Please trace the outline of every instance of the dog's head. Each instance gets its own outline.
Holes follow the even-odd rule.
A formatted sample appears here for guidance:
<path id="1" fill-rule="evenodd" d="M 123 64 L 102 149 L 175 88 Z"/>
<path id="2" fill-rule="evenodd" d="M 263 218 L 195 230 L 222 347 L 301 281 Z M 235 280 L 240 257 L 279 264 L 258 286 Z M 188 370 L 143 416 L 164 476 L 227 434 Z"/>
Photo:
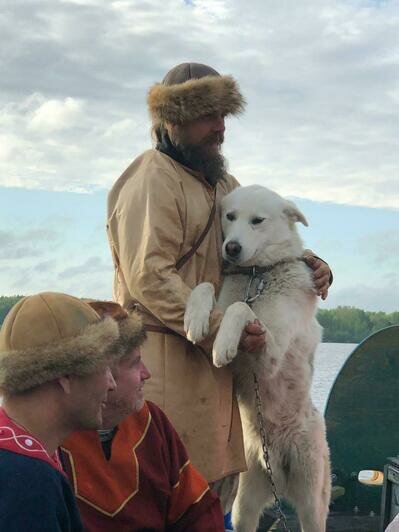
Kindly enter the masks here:
<path id="1" fill-rule="evenodd" d="M 231 263 L 244 266 L 265 265 L 287 258 L 300 256 L 303 250 L 300 238 L 296 230 L 295 223 L 300 222 L 307 226 L 308 224 L 304 216 L 292 201 L 287 200 L 265 187 L 254 185 L 245 187 L 239 187 L 222 199 L 222 224 L 224 237 L 223 250 L 223 258 Z"/>

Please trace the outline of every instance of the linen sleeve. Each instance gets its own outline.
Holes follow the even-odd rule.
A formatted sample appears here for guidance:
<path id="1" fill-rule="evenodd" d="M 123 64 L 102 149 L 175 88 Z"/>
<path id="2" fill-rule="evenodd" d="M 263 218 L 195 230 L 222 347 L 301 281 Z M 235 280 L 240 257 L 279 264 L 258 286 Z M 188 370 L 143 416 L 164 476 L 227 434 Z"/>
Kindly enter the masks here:
<path id="1" fill-rule="evenodd" d="M 109 222 L 111 235 L 118 257 L 120 271 L 132 297 L 138 301 L 164 325 L 185 337 L 183 323 L 186 304 L 191 288 L 184 282 L 176 268 L 176 263 L 181 256 L 185 232 L 186 202 L 183 190 L 175 178 L 160 168 L 152 168 L 137 185 L 133 184 Z M 211 318 L 211 337 L 216 333 L 222 314 L 216 311 Z M 209 346 L 203 348 L 209 350 L 211 344 L 207 338 Z"/>

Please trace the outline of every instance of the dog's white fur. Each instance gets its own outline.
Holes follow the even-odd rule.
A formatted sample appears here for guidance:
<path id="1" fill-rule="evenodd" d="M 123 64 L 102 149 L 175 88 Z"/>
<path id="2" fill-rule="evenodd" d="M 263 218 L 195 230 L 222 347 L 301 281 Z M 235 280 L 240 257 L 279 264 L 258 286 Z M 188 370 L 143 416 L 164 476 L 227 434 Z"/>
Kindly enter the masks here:
<path id="1" fill-rule="evenodd" d="M 217 304 L 225 312 L 213 348 L 213 362 L 218 367 L 233 362 L 234 371 L 242 419 L 248 471 L 240 475 L 238 493 L 233 506 L 233 523 L 235 532 L 251 532 L 256 530 L 262 509 L 275 503 L 265 467 L 256 413 L 253 377 L 255 371 L 260 383 L 263 411 L 269 443 L 270 460 L 278 494 L 294 504 L 304 532 L 324 532 L 330 498 L 330 475 L 329 452 L 326 440 L 324 419 L 312 404 L 310 394 L 315 349 L 321 338 L 321 328 L 315 318 L 317 299 L 310 270 L 300 258 L 304 251 L 294 222 L 308 223 L 293 203 L 262 186 L 239 187 L 222 200 L 222 223 L 224 235 L 223 258 L 240 266 L 256 266 L 276 265 L 265 275 L 266 285 L 262 295 L 253 303 L 252 310 L 243 300 L 249 277 L 241 274 L 226 276 Z M 208 334 L 209 315 L 215 303 L 213 286 L 209 283 L 203 283 L 193 290 L 188 301 L 185 318 L 185 327 L 188 339 L 196 343 Z M 237 352 L 242 332 L 248 322 L 256 318 L 264 324 L 266 331 L 266 350 L 259 354 Z M 225 248 L 229 242 L 240 243 L 241 251 L 233 260 Z"/>

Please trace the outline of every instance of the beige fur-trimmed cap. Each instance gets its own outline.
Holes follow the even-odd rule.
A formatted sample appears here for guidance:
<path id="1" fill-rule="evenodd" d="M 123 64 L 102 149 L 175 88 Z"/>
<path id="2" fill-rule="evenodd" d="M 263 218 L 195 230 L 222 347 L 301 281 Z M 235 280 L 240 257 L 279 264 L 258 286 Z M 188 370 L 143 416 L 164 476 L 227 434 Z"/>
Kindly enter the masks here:
<path id="1" fill-rule="evenodd" d="M 210 114 L 219 113 L 226 115 L 236 115 L 244 111 L 245 105 L 245 100 L 241 93 L 237 82 L 230 76 L 221 76 L 217 71 L 210 67 L 199 63 L 183 63 L 173 68 L 165 77 L 162 82 L 151 87 L 149 91 L 147 101 L 152 120 L 154 125 L 161 125 L 167 122 L 174 124 L 181 124 L 189 122 Z"/>
<path id="2" fill-rule="evenodd" d="M 101 318 L 97 312 L 86 303 L 72 296 L 59 293 L 47 292 L 23 298 L 9 312 L 0 331 L 0 390 L 12 394 L 19 393 L 55 379 L 64 375 L 84 376 L 104 368 L 113 356 L 112 346 L 119 342 L 120 332 L 116 321 L 111 317 Z"/>

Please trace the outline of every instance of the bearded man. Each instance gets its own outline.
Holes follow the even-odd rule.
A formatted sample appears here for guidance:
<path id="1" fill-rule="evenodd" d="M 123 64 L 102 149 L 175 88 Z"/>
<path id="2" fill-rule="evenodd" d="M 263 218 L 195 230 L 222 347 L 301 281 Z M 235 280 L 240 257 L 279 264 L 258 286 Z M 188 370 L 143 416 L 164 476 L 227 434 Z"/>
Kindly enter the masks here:
<path id="1" fill-rule="evenodd" d="M 183 320 L 187 299 L 192 288 L 205 281 L 214 284 L 217 294 L 221 286 L 222 256 L 222 234 L 219 212 L 220 199 L 240 184 L 227 172 L 221 150 L 225 128 L 225 116 L 241 114 L 246 104 L 236 82 L 231 76 L 222 76 L 211 67 L 195 63 L 184 63 L 172 69 L 161 83 L 151 87 L 148 96 L 148 105 L 152 119 L 156 148 L 147 151 L 134 160 L 113 186 L 108 199 L 108 235 L 115 267 L 114 297 L 127 310 L 138 304 L 143 316 L 149 338 L 143 348 L 143 358 L 152 375 L 147 387 L 147 397 L 165 411 L 182 439 L 194 464 L 217 490 L 225 507 L 229 505 L 221 486 L 229 487 L 225 493 L 230 494 L 231 479 L 246 468 L 239 411 L 234 391 L 231 367 L 216 368 L 212 365 L 211 350 L 222 316 L 217 308 L 211 315 L 209 333 L 206 339 L 197 345 L 189 343 L 185 336 Z M 241 340 L 241 348 L 254 353 L 264 348 L 265 336 L 260 323 L 248 324 Z M 317 258 L 312 258 L 318 288 L 324 298 L 328 289 L 330 272 L 328 266 Z"/>
<path id="2" fill-rule="evenodd" d="M 144 399 L 144 386 L 151 376 L 141 358 L 140 350 L 145 338 L 144 328 L 140 325 L 129 342 L 120 344 L 119 355 L 111 369 L 117 386 L 109 395 L 103 410 L 102 431 L 78 431 L 69 436 L 62 445 L 62 456 L 65 469 L 72 482 L 86 532 L 130 532 L 134 531 L 201 532 L 224 532 L 223 515 L 219 500 L 210 490 L 207 482 L 190 462 L 185 449 L 175 430 L 161 409 Z M 116 302 L 92 301 L 90 305 L 102 317 L 110 316 L 117 321 L 122 339 L 131 318 Z"/>

